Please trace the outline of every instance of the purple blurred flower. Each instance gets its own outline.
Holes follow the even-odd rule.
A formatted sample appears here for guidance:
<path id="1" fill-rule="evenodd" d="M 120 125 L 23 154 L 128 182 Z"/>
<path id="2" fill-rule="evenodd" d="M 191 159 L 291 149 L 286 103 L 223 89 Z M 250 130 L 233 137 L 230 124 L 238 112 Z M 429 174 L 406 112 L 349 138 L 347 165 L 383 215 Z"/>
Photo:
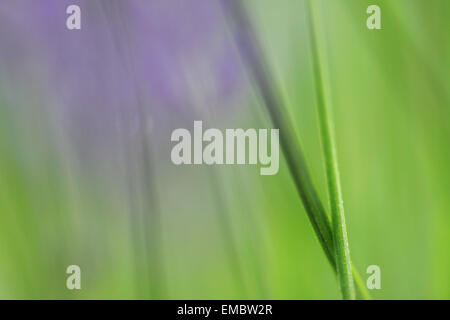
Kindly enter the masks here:
<path id="1" fill-rule="evenodd" d="M 227 112 L 219 105 L 226 105 L 228 99 L 239 89 L 240 69 L 237 56 L 232 47 L 231 40 L 227 38 L 219 3 L 211 0 L 160 0 L 156 1 L 134 0 L 77 0 L 3 0 L 0 5 L 0 64 L 9 82 L 14 81 L 17 91 L 24 95 L 33 95 L 32 86 L 45 95 L 45 102 L 61 112 L 72 132 L 82 140 L 91 142 L 113 133 L 118 117 L 124 117 L 131 121 L 145 113 L 157 118 L 159 114 L 171 113 L 172 115 L 189 114 L 200 97 L 201 103 L 222 112 Z M 82 30 L 66 30 L 66 7 L 71 4 L 79 4 L 82 12 Z"/>

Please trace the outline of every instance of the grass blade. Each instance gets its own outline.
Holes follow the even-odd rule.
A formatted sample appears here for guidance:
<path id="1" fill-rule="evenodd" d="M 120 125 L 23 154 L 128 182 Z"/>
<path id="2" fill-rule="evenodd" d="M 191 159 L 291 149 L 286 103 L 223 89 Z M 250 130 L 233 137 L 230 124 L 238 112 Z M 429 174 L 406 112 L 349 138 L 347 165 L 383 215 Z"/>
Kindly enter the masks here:
<path id="1" fill-rule="evenodd" d="M 313 72 L 315 79 L 315 86 L 317 98 L 317 104 L 320 134 L 324 155 L 329 197 L 330 204 L 337 271 L 342 293 L 344 299 L 356 299 L 355 293 L 347 234 L 345 220 L 343 201 L 339 172 L 333 122 L 331 115 L 329 92 L 325 79 L 326 79 L 321 63 L 325 60 L 321 58 L 318 37 L 319 32 L 316 27 L 318 27 L 317 15 L 314 6 L 311 2 L 307 2 L 310 26 L 310 35 L 313 60 Z"/>
<path id="2" fill-rule="evenodd" d="M 297 141 L 293 125 L 286 113 L 284 105 L 278 94 L 276 86 L 271 79 L 270 69 L 265 61 L 262 50 L 257 42 L 245 11 L 240 1 L 228 0 L 223 0 L 222 4 L 231 21 L 233 31 L 238 48 L 247 67 L 256 84 L 274 126 L 280 129 L 280 143 L 283 151 L 291 174 L 310 221 L 321 245 L 332 267 L 335 268 L 333 241 L 329 218 L 320 200 L 317 192 L 313 184 L 300 143 Z"/>
<path id="3" fill-rule="evenodd" d="M 222 5 L 229 19 L 230 25 L 239 51 L 249 71 L 257 86 L 274 126 L 280 129 L 280 137 L 281 147 L 286 159 L 292 177 L 306 212 L 318 239 L 334 272 L 337 272 L 333 237 L 330 220 L 321 202 L 310 175 L 302 149 L 286 111 L 282 100 L 279 96 L 276 85 L 272 80 L 270 69 L 265 60 L 264 54 L 259 45 L 241 1 L 229 0 L 222 0 Z M 364 299 L 371 299 L 356 269 L 352 265 L 352 272 L 355 278 L 358 291 L 358 297 Z"/>

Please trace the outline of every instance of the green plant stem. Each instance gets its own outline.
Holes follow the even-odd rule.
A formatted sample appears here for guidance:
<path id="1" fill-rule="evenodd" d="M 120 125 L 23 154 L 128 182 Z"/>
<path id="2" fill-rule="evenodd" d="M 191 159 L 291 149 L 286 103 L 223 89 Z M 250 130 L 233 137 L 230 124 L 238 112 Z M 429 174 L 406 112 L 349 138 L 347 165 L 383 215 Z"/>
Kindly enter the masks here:
<path id="1" fill-rule="evenodd" d="M 287 162 L 289 170 L 306 212 L 318 239 L 334 272 L 337 272 L 333 239 L 330 220 L 321 202 L 310 175 L 302 149 L 294 131 L 292 123 L 287 114 L 283 99 L 279 98 L 277 87 L 259 44 L 240 0 L 222 0 L 222 5 L 229 19 L 230 26 L 240 53 L 250 74 L 254 80 L 266 108 L 275 127 L 280 128 L 280 137 L 281 147 Z M 358 297 L 362 299 L 371 299 L 362 281 L 355 281 L 358 291 Z M 352 267 L 356 279 L 360 279 L 357 270 Z"/>
<path id="2" fill-rule="evenodd" d="M 371 297 L 369 292 L 361 277 L 357 271 L 353 264 L 352 265 L 352 273 L 354 281 L 355 286 L 357 290 L 357 299 L 364 300 L 371 300 Z"/>
<path id="3" fill-rule="evenodd" d="M 317 97 L 317 104 L 319 124 L 322 146 L 324 155 L 329 197 L 336 260 L 337 272 L 343 297 L 345 299 L 355 299 L 356 297 L 354 286 L 348 241 L 345 220 L 343 201 L 339 172 L 333 122 L 330 107 L 331 101 L 325 79 L 324 71 L 321 64 L 326 60 L 321 59 L 317 30 L 316 25 L 318 26 L 316 12 L 312 3 L 308 1 L 308 8 L 310 27 L 310 34 L 312 53 L 313 67 Z"/>
<path id="4" fill-rule="evenodd" d="M 282 100 L 279 96 L 269 67 L 265 60 L 262 50 L 254 34 L 245 11 L 240 0 L 222 0 L 223 6 L 230 18 L 231 24 L 236 41 L 241 54 L 250 73 L 253 78 L 274 126 L 280 129 L 280 143 L 297 190 L 299 194 L 311 223 L 322 247 L 331 265 L 335 270 L 333 239 L 329 219 L 311 179 L 305 158 L 300 144 L 297 140 L 294 128 L 287 114 Z"/>

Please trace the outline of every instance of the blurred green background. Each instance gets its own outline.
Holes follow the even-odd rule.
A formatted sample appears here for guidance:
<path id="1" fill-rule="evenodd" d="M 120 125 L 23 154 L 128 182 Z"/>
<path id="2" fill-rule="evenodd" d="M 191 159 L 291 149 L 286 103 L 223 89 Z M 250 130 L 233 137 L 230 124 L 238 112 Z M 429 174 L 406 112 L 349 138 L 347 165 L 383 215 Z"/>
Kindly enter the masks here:
<path id="1" fill-rule="evenodd" d="M 92 150 L 76 147 L 58 110 L 68 99 L 61 91 L 53 89 L 45 67 L 34 67 L 25 72 L 14 67 L 6 68 L 0 79 L 0 298 L 51 299 L 139 299 L 340 299 L 338 284 L 312 229 L 282 156 L 277 176 L 260 176 L 257 168 L 247 166 L 199 167 L 175 166 L 170 163 L 170 132 L 181 125 L 192 130 L 193 119 L 209 120 L 208 127 L 227 128 L 265 128 L 271 125 L 254 85 L 241 64 L 242 78 L 233 98 L 219 111 L 210 100 L 206 109 L 202 107 L 205 88 L 200 81 L 189 81 L 189 97 L 182 101 L 193 106 L 192 111 L 152 114 L 158 121 L 156 133 L 144 134 L 144 143 L 151 145 L 151 176 L 146 175 L 148 162 L 135 155 L 142 145 L 130 143 L 125 150 L 119 139 L 106 142 L 113 152 L 102 158 L 102 147 L 95 146 L 96 157 L 86 162 Z M 450 75 L 450 0 L 321 0 L 320 12 L 322 16 L 327 62 L 350 247 L 353 261 L 365 281 L 368 265 L 380 265 L 382 290 L 371 290 L 374 299 L 450 299 L 450 151 Z M 288 109 L 322 200 L 327 203 L 323 161 L 319 138 L 305 7 L 303 0 L 245 1 L 246 7 Z M 72 264 L 80 265 L 82 274 L 82 290 L 66 290 L 66 267 Z M 383 30 L 368 30 L 366 8 L 372 4 L 380 5 Z M 5 32 L 14 33 L 18 26 L 3 19 L 0 57 L 3 64 L 10 62 Z M 36 51 L 16 56 L 30 66 L 37 66 L 35 56 L 46 56 L 37 45 Z M 232 35 L 227 32 L 226 17 L 218 31 L 233 46 Z M 17 32 L 19 40 L 28 27 L 22 26 Z M 196 71 L 187 70 L 186 78 L 195 77 Z M 201 54 L 194 50 L 193 60 L 201 59 Z M 87 132 L 84 139 L 89 140 L 96 132 Z"/>

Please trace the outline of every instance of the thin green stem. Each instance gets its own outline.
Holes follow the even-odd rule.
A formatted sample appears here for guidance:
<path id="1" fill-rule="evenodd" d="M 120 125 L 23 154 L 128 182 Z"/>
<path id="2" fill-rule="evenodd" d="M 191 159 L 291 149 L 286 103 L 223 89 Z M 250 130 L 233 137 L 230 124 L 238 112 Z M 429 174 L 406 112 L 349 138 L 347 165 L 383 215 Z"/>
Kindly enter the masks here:
<path id="1" fill-rule="evenodd" d="M 280 129 L 280 143 L 286 159 L 292 177 L 311 223 L 322 247 L 331 265 L 335 269 L 333 241 L 329 218 L 321 202 L 318 194 L 313 184 L 301 146 L 296 136 L 292 122 L 289 118 L 282 100 L 279 95 L 270 70 L 256 37 L 253 32 L 252 28 L 241 2 L 234 0 L 222 0 L 223 6 L 230 18 L 230 25 L 234 34 L 238 47 L 259 91 L 274 126 Z"/>
<path id="2" fill-rule="evenodd" d="M 361 300 L 371 300 L 371 297 L 369 292 L 361 277 L 357 271 L 353 264 L 352 265 L 352 273 L 356 289 L 357 289 L 357 298 Z"/>
<path id="3" fill-rule="evenodd" d="M 333 237 L 330 220 L 316 190 L 309 172 L 306 159 L 302 151 L 301 145 L 297 138 L 292 122 L 288 116 L 285 104 L 280 96 L 269 66 L 265 58 L 264 53 L 253 30 L 241 1 L 237 0 L 221 0 L 229 21 L 238 49 L 260 93 L 263 102 L 275 127 L 280 128 L 280 142 L 290 172 L 306 212 L 318 239 L 334 272 L 337 272 Z M 371 299 L 362 281 L 355 281 L 358 291 L 358 298 Z M 360 279 L 356 269 L 352 268 L 355 279 Z"/>
<path id="4" fill-rule="evenodd" d="M 345 220 L 342 192 L 341 188 L 337 156 L 336 145 L 334 137 L 334 129 L 330 106 L 331 102 L 322 64 L 325 60 L 321 58 L 318 38 L 319 34 L 316 27 L 317 23 L 317 15 L 313 4 L 308 2 L 310 28 L 311 36 L 310 34 L 311 43 L 316 93 L 319 124 L 322 146 L 324 154 L 329 197 L 335 252 L 337 271 L 338 276 L 342 293 L 344 299 L 355 299 L 356 297 L 354 286 L 348 241 Z"/>

